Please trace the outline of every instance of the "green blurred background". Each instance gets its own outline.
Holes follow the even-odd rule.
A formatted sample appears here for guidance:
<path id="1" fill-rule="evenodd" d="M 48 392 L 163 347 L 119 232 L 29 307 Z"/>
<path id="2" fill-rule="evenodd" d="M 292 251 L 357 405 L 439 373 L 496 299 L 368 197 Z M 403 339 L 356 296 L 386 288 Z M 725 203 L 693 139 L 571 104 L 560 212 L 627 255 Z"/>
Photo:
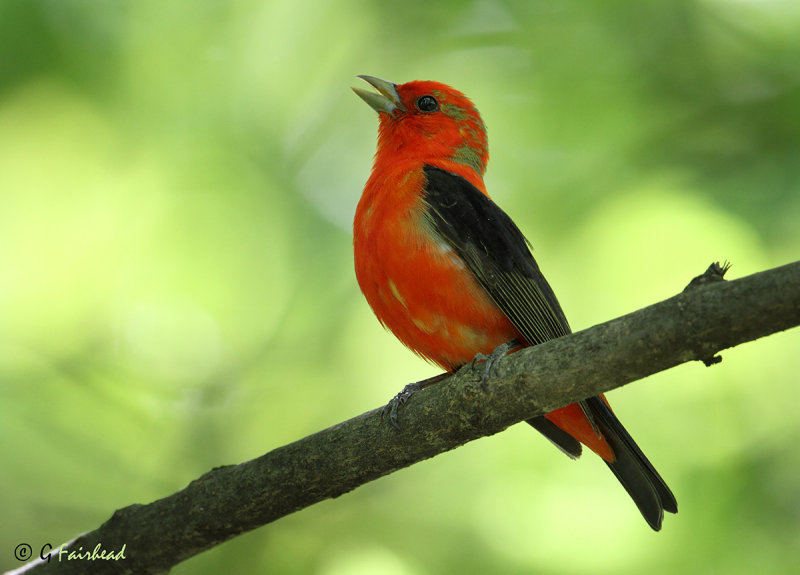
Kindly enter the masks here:
<path id="1" fill-rule="evenodd" d="M 376 115 L 350 91 L 358 73 L 394 80 L 436 79 L 471 95 L 488 125 L 492 152 L 487 187 L 527 235 L 575 330 L 605 321 L 675 294 L 714 260 L 730 260 L 732 279 L 797 259 L 800 249 L 800 4 L 784 1 L 437 2 L 317 1 L 0 0 L 0 570 L 15 567 L 14 546 L 56 544 L 103 523 L 115 508 L 165 497 L 214 466 L 239 462 L 382 404 L 406 383 L 437 373 L 382 330 L 358 291 L 352 267 L 350 222 L 375 149 Z M 185 562 L 173 573 L 390 574 L 550 574 L 789 573 L 800 561 L 800 420 L 797 416 L 800 329 L 728 350 L 720 366 L 684 365 L 610 394 L 617 413 L 676 492 L 681 511 L 654 534 L 601 461 L 591 455 L 573 463 L 525 426 L 481 440 L 282 519 Z"/>

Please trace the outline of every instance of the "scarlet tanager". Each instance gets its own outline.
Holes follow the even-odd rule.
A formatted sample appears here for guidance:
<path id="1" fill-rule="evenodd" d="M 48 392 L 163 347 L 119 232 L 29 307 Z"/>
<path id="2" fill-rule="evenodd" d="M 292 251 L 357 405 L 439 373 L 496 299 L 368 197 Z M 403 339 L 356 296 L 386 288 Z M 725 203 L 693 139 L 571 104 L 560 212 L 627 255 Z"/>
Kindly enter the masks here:
<path id="1" fill-rule="evenodd" d="M 356 210 L 354 225 L 355 270 L 360 288 L 381 324 L 417 354 L 452 373 L 479 354 L 491 354 L 499 345 L 517 341 L 517 348 L 534 345 L 571 333 L 563 310 L 529 250 L 527 240 L 507 214 L 488 197 L 483 180 L 488 158 L 486 127 L 473 103 L 459 91 L 438 82 L 416 81 L 399 85 L 371 76 L 359 76 L 378 91 L 353 90 L 379 114 L 378 144 L 373 167 Z M 669 488 L 621 424 L 601 394 L 527 421 L 573 459 L 581 455 L 582 443 L 601 457 L 631 496 L 649 525 L 659 531 L 664 511 L 677 513 L 677 503 Z"/>

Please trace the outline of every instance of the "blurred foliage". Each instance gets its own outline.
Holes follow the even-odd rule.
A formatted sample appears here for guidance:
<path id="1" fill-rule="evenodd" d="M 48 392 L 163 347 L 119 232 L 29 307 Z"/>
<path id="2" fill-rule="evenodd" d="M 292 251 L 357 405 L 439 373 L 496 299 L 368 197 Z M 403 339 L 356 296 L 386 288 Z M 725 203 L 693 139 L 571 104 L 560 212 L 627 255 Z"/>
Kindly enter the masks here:
<path id="1" fill-rule="evenodd" d="M 55 545 L 103 522 L 115 508 L 168 495 L 213 466 L 242 461 L 383 403 L 404 384 L 436 373 L 383 332 L 358 292 L 352 269 L 350 224 L 374 149 L 376 118 L 349 89 L 361 72 L 401 81 L 436 78 L 471 95 L 489 125 L 492 156 L 487 187 L 524 230 L 576 330 L 676 294 L 714 259 L 732 261 L 731 279 L 797 259 L 800 231 L 800 5 L 785 0 L 600 2 L 592 3 L 494 0 L 390 3 L 366 0 L 157 2 L 152 0 L 0 0 L 0 458 L 0 569 L 16 567 L 12 549 L 20 542 Z M 616 410 L 674 489 L 681 509 L 654 535 L 597 457 L 572 463 L 523 425 L 382 479 L 337 500 L 323 502 L 189 560 L 174 573 L 395 574 L 543 573 L 547 574 L 790 573 L 800 557 L 800 424 L 796 415 L 800 334 L 797 330 L 727 351 L 719 366 L 684 365 L 612 394 Z"/>

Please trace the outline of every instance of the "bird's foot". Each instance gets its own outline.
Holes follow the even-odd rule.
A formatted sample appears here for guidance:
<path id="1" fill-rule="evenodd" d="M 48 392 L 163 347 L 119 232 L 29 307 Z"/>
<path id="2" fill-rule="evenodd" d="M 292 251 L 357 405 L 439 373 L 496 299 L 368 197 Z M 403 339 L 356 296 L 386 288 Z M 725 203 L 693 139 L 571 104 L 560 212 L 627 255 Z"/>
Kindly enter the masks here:
<path id="1" fill-rule="evenodd" d="M 450 375 L 449 373 L 443 373 L 428 379 L 411 383 L 405 386 L 403 390 L 393 397 L 380 411 L 381 419 L 388 414 L 389 416 L 391 425 L 396 429 L 400 429 L 398 422 L 398 409 L 401 405 L 405 405 L 414 394 L 431 385 L 441 381 Z"/>
<path id="2" fill-rule="evenodd" d="M 471 369 L 475 369 L 476 362 L 484 362 L 483 372 L 481 378 L 481 385 L 484 386 L 488 378 L 494 373 L 496 373 L 500 360 L 506 356 L 510 351 L 520 344 L 515 340 L 504 343 L 496 347 L 491 354 L 488 355 L 481 353 L 476 354 L 470 365 Z"/>

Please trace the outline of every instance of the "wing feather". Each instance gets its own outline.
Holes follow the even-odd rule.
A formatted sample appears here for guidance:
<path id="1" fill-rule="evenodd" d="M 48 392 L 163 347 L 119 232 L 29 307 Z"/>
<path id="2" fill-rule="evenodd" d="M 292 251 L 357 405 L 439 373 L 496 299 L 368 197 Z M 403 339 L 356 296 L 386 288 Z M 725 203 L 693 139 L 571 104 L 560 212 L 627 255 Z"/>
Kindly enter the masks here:
<path id="1" fill-rule="evenodd" d="M 432 228 L 462 259 L 493 300 L 531 346 L 570 333 L 568 322 L 551 288 L 544 277 L 530 251 L 528 242 L 509 216 L 488 197 L 465 179 L 439 168 L 427 166 L 423 169 L 428 182 L 425 191 L 426 217 Z"/>

